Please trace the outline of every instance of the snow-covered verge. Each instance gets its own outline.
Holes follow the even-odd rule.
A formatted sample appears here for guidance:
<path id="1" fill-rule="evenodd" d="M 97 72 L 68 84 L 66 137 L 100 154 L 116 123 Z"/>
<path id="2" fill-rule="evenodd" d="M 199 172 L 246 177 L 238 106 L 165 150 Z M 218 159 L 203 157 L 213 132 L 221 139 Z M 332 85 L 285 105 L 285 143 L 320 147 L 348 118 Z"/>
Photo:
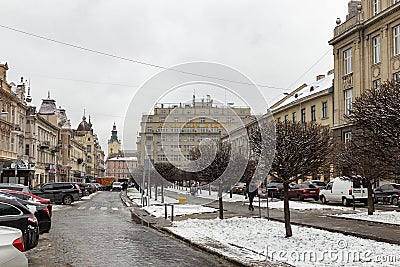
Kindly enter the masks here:
<path id="1" fill-rule="evenodd" d="M 57 205 L 56 204 L 52 204 L 52 211 L 56 211 L 68 208 L 75 205 L 82 203 L 83 201 L 92 199 L 94 196 L 98 194 L 98 192 L 97 192 L 90 194 L 91 195 L 81 197 L 81 200 L 72 202 L 71 205 L 65 205 L 61 204 Z"/>
<path id="2" fill-rule="evenodd" d="M 153 197 L 150 199 L 148 199 L 150 205 L 173 204 L 177 204 L 179 201 L 177 199 L 164 196 L 164 201 L 165 202 L 161 203 L 162 198 L 159 194 L 157 200 L 154 199 L 154 194 Z M 130 189 L 127 191 L 127 195 L 130 200 L 136 204 L 136 205 L 141 206 L 141 194 L 138 190 L 134 189 Z"/>
<path id="3" fill-rule="evenodd" d="M 339 214 L 333 215 L 331 216 L 342 217 L 352 219 L 362 220 L 376 222 L 377 222 L 400 225 L 400 212 L 396 211 L 377 211 L 372 215 L 368 215 L 367 212 L 358 213 L 354 214 Z"/>
<path id="4" fill-rule="evenodd" d="M 217 200 L 218 198 L 218 192 L 216 191 L 211 191 L 211 196 L 208 189 L 202 189 L 200 194 L 200 190 L 197 192 L 195 196 L 201 198 L 213 200 Z M 223 193 L 223 201 L 226 202 L 241 202 L 248 201 L 245 197 L 244 195 L 238 194 L 232 194 L 232 198 L 231 198 L 229 193 Z M 190 191 L 182 190 L 169 187 L 171 188 L 166 188 L 165 190 L 177 193 L 183 196 L 186 195 L 190 195 Z"/>
<path id="5" fill-rule="evenodd" d="M 296 266 L 400 266 L 400 246 L 321 230 L 317 229 L 292 225 L 293 236 L 285 239 L 285 228 L 283 223 L 256 218 L 235 218 L 221 220 L 217 219 L 209 220 L 190 219 L 173 223 L 173 227 L 167 227 L 173 232 L 200 245 L 216 251 L 226 256 L 243 262 L 247 264 L 262 265 L 268 255 L 268 261 L 279 263 L 287 263 Z"/>
<path id="6" fill-rule="evenodd" d="M 217 211 L 217 209 L 206 207 L 199 205 L 192 205 L 187 204 L 183 205 L 174 205 L 174 216 L 179 216 L 193 214 L 207 213 L 211 213 Z M 164 217 L 165 215 L 165 206 L 161 205 L 152 205 L 150 206 L 142 208 L 152 215 L 156 217 Z M 171 208 L 169 205 L 167 208 L 167 213 L 169 217 L 171 214 Z"/>
<path id="7" fill-rule="evenodd" d="M 320 204 L 316 202 L 313 203 L 311 202 L 289 201 L 289 208 L 295 210 L 329 210 L 333 209 L 338 210 L 349 211 L 353 209 L 351 208 L 342 206 L 326 205 Z M 277 201 L 273 200 L 275 201 L 269 201 L 268 203 L 268 207 L 274 209 L 283 209 L 283 201 L 281 200 Z M 267 208 L 267 201 L 263 199 L 261 202 L 261 207 Z M 259 199 L 255 198 L 253 205 L 258 207 L 259 205 L 258 200 Z"/>

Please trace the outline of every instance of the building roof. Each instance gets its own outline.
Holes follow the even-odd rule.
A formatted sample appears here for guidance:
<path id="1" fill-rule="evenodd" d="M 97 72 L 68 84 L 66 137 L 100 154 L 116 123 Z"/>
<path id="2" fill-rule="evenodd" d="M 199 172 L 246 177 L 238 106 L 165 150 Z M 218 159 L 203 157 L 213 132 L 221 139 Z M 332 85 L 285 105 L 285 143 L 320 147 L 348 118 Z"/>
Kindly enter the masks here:
<path id="1" fill-rule="evenodd" d="M 91 123 L 86 121 L 86 119 L 85 114 L 82 118 L 82 120 L 80 124 L 78 125 L 77 130 L 77 131 L 84 132 L 86 131 L 87 132 L 91 131 L 92 127 Z"/>
<path id="2" fill-rule="evenodd" d="M 274 111 L 291 104 L 305 99 L 311 96 L 319 93 L 332 87 L 333 85 L 334 74 L 332 73 L 325 77 L 301 88 L 300 90 L 292 92 L 288 97 L 278 105 L 274 106 L 272 106 L 271 110 Z"/>
<path id="3" fill-rule="evenodd" d="M 56 103 L 56 101 L 50 97 L 50 91 L 48 94 L 48 98 L 46 99 L 42 99 L 42 103 L 41 105 L 38 113 L 41 115 L 55 115 L 57 110 Z"/>

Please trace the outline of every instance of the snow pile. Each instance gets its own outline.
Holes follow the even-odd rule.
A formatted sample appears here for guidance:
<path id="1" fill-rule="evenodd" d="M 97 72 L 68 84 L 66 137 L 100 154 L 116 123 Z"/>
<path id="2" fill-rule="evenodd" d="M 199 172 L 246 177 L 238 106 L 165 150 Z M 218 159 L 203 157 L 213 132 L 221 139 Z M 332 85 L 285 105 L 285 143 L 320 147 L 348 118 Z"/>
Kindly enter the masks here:
<path id="1" fill-rule="evenodd" d="M 377 222 L 400 225 L 400 212 L 396 211 L 391 211 L 387 212 L 383 211 L 377 211 L 372 215 L 368 215 L 367 212 L 358 213 L 354 214 L 341 214 L 331 215 L 333 216 L 346 218 L 353 219 Z"/>
<path id="2" fill-rule="evenodd" d="M 222 197 L 224 202 L 239 202 L 248 201 L 245 197 L 244 195 L 238 194 L 232 194 L 232 198 L 230 198 L 230 194 L 228 193 L 223 193 L 223 197 Z M 194 196 L 201 198 L 213 200 L 218 200 L 218 192 L 216 191 L 211 191 L 211 196 L 209 193 L 208 189 L 202 189 L 200 194 L 200 189 L 196 195 Z M 182 190 L 177 189 L 173 188 L 167 188 L 165 190 L 177 193 L 181 195 L 190 195 L 190 191 Z"/>
<path id="3" fill-rule="evenodd" d="M 285 228 L 283 223 L 256 218 L 232 218 L 224 220 L 206 220 L 192 219 L 175 222 L 173 227 L 168 227 L 171 231 L 196 243 L 223 254 L 228 257 L 234 258 L 247 264 L 260 264 L 266 260 L 267 254 L 268 260 L 277 263 L 288 263 L 295 266 L 398 266 L 400 261 L 400 246 L 321 230 L 292 225 L 293 236 L 285 239 Z"/>
<path id="4" fill-rule="evenodd" d="M 211 213 L 217 211 L 217 209 L 206 207 L 199 205 L 190 205 L 187 204 L 183 205 L 174 205 L 174 216 L 178 216 L 194 214 L 207 213 Z M 152 215 L 156 217 L 164 217 L 165 215 L 165 206 L 163 205 L 150 205 L 152 206 L 142 208 Z M 168 218 L 171 214 L 171 206 L 167 206 L 167 210 Z"/>
<path id="5" fill-rule="evenodd" d="M 347 210 L 352 210 L 352 208 L 341 206 L 325 205 L 317 203 L 304 202 L 294 201 L 290 201 L 289 206 L 290 209 L 297 210 L 332 210 L 330 209 L 349 211 Z M 268 204 L 269 208 L 274 209 L 283 209 L 284 207 L 284 202 L 282 201 L 269 201 Z M 262 200 L 261 205 L 261 207 L 266 208 L 267 204 L 266 200 Z M 253 205 L 258 207 L 258 199 L 255 199 Z"/>

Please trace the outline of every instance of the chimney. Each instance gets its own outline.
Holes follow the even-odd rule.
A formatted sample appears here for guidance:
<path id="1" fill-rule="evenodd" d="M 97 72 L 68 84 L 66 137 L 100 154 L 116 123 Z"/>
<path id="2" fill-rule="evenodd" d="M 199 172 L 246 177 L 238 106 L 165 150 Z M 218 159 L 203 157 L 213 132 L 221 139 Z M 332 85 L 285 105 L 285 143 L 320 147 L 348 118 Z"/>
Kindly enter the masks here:
<path id="1" fill-rule="evenodd" d="M 348 15 L 346 15 L 346 20 L 348 20 L 353 17 L 357 15 L 358 13 L 358 5 L 361 5 L 361 1 L 357 0 L 350 0 L 348 4 Z"/>
<path id="2" fill-rule="evenodd" d="M 326 77 L 324 76 L 326 75 L 317 75 L 316 77 L 316 81 L 318 81 Z"/>

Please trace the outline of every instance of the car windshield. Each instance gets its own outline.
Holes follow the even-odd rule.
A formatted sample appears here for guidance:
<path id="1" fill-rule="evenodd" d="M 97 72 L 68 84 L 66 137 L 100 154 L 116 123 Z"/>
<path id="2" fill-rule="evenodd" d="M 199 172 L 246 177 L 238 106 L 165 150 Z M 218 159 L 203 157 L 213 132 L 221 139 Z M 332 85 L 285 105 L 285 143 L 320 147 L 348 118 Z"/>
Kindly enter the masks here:
<path id="1" fill-rule="evenodd" d="M 317 186 L 325 186 L 326 184 L 324 182 L 320 181 L 315 181 L 311 183 Z"/>
<path id="2" fill-rule="evenodd" d="M 393 186 L 395 189 L 399 189 L 400 191 L 400 184 L 393 184 Z"/>

